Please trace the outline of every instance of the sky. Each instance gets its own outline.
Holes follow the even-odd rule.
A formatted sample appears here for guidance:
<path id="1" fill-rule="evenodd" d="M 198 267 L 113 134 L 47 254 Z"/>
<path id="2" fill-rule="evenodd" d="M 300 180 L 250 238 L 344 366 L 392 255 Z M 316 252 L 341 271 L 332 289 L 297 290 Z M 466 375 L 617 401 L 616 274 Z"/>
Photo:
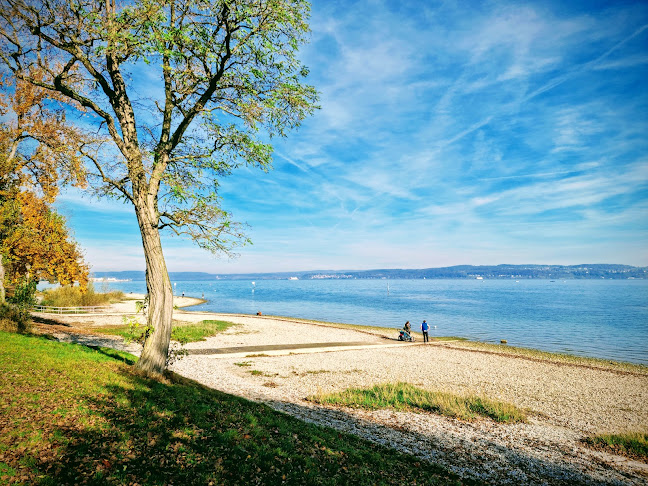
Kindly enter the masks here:
<path id="1" fill-rule="evenodd" d="M 300 50 L 300 57 L 310 70 L 308 81 L 319 90 L 321 109 L 285 139 L 274 139 L 273 171 L 243 168 L 221 181 L 222 206 L 238 221 L 246 223 L 252 244 L 237 250 L 238 258 L 216 257 L 179 238 L 165 236 L 163 243 L 169 271 L 199 271 L 220 274 L 236 273 L 443 267 L 454 265 L 615 263 L 648 266 L 648 2 L 549 1 L 515 2 L 313 0 L 310 43 Z M 144 270 L 145 264 L 133 208 L 115 201 L 91 199 L 71 189 L 60 197 L 56 206 L 66 218 L 93 271 Z"/>

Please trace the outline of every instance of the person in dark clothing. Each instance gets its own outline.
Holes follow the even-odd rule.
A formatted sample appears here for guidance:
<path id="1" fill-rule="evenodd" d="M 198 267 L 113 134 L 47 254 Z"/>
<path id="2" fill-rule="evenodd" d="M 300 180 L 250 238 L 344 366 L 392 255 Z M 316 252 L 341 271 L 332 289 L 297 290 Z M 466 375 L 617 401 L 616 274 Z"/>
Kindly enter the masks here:
<path id="1" fill-rule="evenodd" d="M 430 342 L 429 341 L 428 333 L 429 329 L 429 326 L 425 319 L 422 321 L 421 328 L 422 330 L 424 343 Z"/>
<path id="2" fill-rule="evenodd" d="M 411 331 L 411 326 L 409 321 L 407 321 L 404 326 L 404 330 L 409 334 Z"/>

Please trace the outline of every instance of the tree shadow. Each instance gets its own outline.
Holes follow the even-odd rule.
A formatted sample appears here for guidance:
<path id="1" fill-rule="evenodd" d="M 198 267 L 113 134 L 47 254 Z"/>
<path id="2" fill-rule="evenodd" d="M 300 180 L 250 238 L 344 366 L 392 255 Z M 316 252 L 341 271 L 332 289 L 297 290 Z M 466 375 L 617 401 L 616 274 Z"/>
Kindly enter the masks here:
<path id="1" fill-rule="evenodd" d="M 155 381 L 127 371 L 122 371 L 122 381 L 109 386 L 106 394 L 83 396 L 83 402 L 97 419 L 94 425 L 61 430 L 58 453 L 37 466 L 44 477 L 42 484 L 261 484 L 265 485 L 294 484 L 475 484 L 458 481 L 458 477 L 428 461 L 419 461 L 375 443 L 325 427 L 309 424 L 264 405 L 222 393 L 173 374 L 169 380 Z"/>
<path id="2" fill-rule="evenodd" d="M 417 432 L 401 427 L 396 423 L 391 427 L 359 418 L 340 409 L 321 407 L 310 407 L 290 402 L 276 401 L 268 401 L 267 404 L 276 410 L 282 411 L 307 422 L 324 424 L 337 430 L 346 431 L 352 430 L 355 435 L 370 441 L 406 452 L 420 459 L 433 462 L 461 476 L 462 481 L 468 482 L 473 481 L 480 484 L 494 484 L 603 485 L 607 484 L 614 485 L 625 484 L 627 479 L 624 473 L 611 471 L 610 466 L 602 463 L 599 471 L 604 470 L 606 478 L 602 478 L 599 474 L 588 472 L 592 464 L 583 464 L 583 460 L 578 468 L 576 460 L 570 465 L 569 461 L 578 457 L 576 452 L 567 453 L 566 461 L 558 463 L 549 459 L 531 455 L 493 440 L 481 439 L 477 447 L 469 437 L 462 446 L 463 452 L 458 450 L 456 441 L 448 440 L 443 431 L 428 433 Z"/>
<path id="3" fill-rule="evenodd" d="M 96 346 L 88 345 L 88 347 L 94 350 L 103 355 L 124 363 L 128 365 L 133 365 L 137 362 L 139 358 L 127 352 L 121 351 L 115 349 L 110 347 Z"/>
<path id="4" fill-rule="evenodd" d="M 44 325 L 54 326 L 73 327 L 69 324 L 52 319 L 37 315 L 38 314 L 31 314 L 31 318 L 34 323 Z"/>

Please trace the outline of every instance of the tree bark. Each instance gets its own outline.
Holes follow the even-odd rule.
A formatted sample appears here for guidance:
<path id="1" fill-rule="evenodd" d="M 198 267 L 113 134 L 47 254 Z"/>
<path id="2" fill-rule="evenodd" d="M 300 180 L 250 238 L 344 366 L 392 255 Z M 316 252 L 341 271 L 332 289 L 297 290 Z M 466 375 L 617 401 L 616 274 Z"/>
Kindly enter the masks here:
<path id="1" fill-rule="evenodd" d="M 149 374 L 161 374 L 165 371 L 172 326 L 173 300 L 172 289 L 162 249 L 160 237 L 156 222 L 149 215 L 146 209 L 135 208 L 141 233 L 146 263 L 146 281 L 149 299 L 147 318 L 147 325 L 153 328 L 152 334 L 146 339 L 142 353 L 136 367 Z"/>

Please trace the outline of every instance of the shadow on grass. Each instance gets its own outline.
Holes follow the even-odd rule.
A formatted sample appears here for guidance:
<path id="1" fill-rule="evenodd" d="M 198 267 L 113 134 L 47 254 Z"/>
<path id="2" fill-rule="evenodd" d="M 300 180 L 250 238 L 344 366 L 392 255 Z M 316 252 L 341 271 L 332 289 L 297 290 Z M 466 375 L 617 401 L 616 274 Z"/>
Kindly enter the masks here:
<path id="1" fill-rule="evenodd" d="M 138 357 L 126 352 L 117 350 L 113 348 L 100 346 L 87 346 L 90 348 L 98 352 L 103 355 L 124 363 L 128 365 L 133 365 L 138 361 Z"/>
<path id="2" fill-rule="evenodd" d="M 286 484 L 462 484 L 457 478 L 431 463 L 414 459 L 383 447 L 331 429 L 308 424 L 259 404 L 211 390 L 179 377 L 172 377 L 172 382 L 162 383 L 125 373 L 127 385 L 113 386 L 102 396 L 84 397 L 84 401 L 94 414 L 102 417 L 103 427 L 79 428 L 65 431 L 64 445 L 55 461 L 37 465 L 46 474 L 40 484 L 261 484 L 265 485 Z"/>

